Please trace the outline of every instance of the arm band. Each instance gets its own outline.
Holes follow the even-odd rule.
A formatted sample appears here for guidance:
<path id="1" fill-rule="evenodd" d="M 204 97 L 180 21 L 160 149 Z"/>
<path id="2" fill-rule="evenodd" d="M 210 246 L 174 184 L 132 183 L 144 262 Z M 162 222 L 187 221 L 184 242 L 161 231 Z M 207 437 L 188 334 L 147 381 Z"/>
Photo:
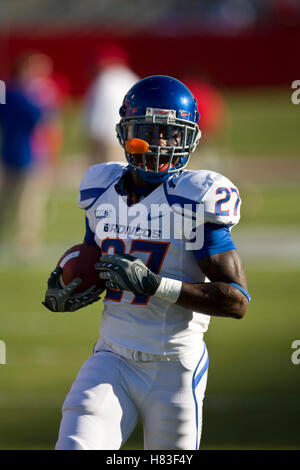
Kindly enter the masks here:
<path id="1" fill-rule="evenodd" d="M 237 284 L 233 282 L 230 282 L 229 284 L 234 286 L 235 287 L 241 292 L 244 294 L 248 301 L 249 303 L 251 300 L 251 298 L 249 294 L 244 288 Z"/>
<path id="2" fill-rule="evenodd" d="M 154 295 L 155 296 L 167 301 L 171 303 L 176 303 L 180 295 L 182 287 L 182 281 L 176 280 L 170 278 L 162 277 L 161 281 Z"/>

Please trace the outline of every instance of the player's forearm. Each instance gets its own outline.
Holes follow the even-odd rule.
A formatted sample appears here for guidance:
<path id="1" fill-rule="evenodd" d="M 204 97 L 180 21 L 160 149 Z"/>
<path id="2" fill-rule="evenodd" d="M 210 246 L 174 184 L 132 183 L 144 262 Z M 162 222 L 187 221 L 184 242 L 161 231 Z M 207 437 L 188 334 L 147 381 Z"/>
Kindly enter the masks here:
<path id="1" fill-rule="evenodd" d="M 106 287 L 123 290 L 128 290 L 132 292 L 136 295 L 144 295 L 157 297 L 171 303 L 176 303 L 188 309 L 198 312 L 204 313 L 215 316 L 223 316 L 237 318 L 242 318 L 245 314 L 248 302 L 247 297 L 250 301 L 250 296 L 244 288 L 238 284 L 233 285 L 228 282 L 217 282 L 192 284 L 166 277 L 162 277 L 154 273 L 147 268 L 142 261 L 130 255 L 102 255 L 99 263 L 96 263 L 95 267 L 100 270 L 100 278 L 107 280 Z M 238 275 L 232 279 L 239 279 Z"/>
<path id="2" fill-rule="evenodd" d="M 245 314 L 248 304 L 247 298 L 238 290 L 230 284 L 223 282 L 215 282 L 194 284 L 183 282 L 180 294 L 177 303 L 182 306 L 197 312 L 205 313 L 209 315 L 215 316 L 230 317 L 238 319 L 242 318 Z"/>

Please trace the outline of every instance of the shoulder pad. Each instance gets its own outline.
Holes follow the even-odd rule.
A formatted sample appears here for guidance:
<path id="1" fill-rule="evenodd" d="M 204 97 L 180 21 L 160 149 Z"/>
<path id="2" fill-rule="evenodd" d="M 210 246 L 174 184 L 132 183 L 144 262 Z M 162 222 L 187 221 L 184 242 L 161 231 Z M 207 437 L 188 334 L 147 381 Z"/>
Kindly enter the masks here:
<path id="1" fill-rule="evenodd" d="M 126 165 L 125 163 L 116 163 L 113 162 L 109 163 L 103 163 L 91 166 L 87 171 L 84 176 L 80 184 L 79 191 L 78 202 L 78 206 L 83 209 L 87 209 L 112 183 L 120 177 Z"/>
<path id="2" fill-rule="evenodd" d="M 204 221 L 219 224 L 224 224 L 232 226 L 238 223 L 240 216 L 240 208 L 241 202 L 237 188 L 229 179 L 218 173 L 207 170 L 200 170 L 198 171 L 185 171 L 174 181 L 175 185 L 169 184 L 166 188 L 167 197 L 170 203 L 176 203 L 181 201 L 185 203 L 200 203 L 204 204 Z"/>

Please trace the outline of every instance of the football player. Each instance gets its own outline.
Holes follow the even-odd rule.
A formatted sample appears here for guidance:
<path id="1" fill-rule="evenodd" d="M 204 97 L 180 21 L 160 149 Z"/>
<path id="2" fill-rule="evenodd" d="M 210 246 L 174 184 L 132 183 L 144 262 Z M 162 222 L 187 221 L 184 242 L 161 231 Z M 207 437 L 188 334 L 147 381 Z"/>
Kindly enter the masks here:
<path id="1" fill-rule="evenodd" d="M 144 449 L 199 449 L 202 424 L 202 404 L 206 386 L 209 358 L 203 337 L 212 316 L 240 319 L 245 313 L 250 300 L 244 270 L 229 230 L 239 221 L 241 203 L 237 186 L 220 174 L 208 170 L 188 171 L 185 167 L 201 136 L 198 125 L 199 117 L 196 100 L 182 82 L 168 76 L 151 76 L 136 83 L 127 93 L 120 109 L 121 120 L 117 126 L 118 139 L 125 152 L 128 164 L 109 163 L 96 165 L 89 168 L 80 185 L 79 205 L 86 213 L 85 243 L 100 245 L 103 254 L 96 266 L 107 287 L 101 324 L 100 337 L 91 356 L 82 367 L 63 405 L 63 414 L 56 449 L 120 449 L 134 430 L 139 416 L 144 424 Z M 51 274 L 44 304 L 53 311 L 73 311 L 99 299 L 100 288 L 74 295 L 76 281 L 63 290 L 58 283 L 60 269 Z M 179 230 L 186 221 L 193 224 L 191 230 Z"/>

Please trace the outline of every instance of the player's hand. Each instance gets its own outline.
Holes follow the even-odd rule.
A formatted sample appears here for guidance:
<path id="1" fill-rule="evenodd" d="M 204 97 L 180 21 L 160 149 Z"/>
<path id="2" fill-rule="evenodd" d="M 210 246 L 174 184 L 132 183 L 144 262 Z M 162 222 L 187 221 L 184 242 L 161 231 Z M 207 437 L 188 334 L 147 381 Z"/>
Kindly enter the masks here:
<path id="1" fill-rule="evenodd" d="M 130 255 L 121 255 L 117 254 L 111 255 L 107 254 L 100 257 L 100 261 L 96 263 L 95 268 L 101 271 L 99 275 L 100 278 L 106 280 L 106 287 L 122 290 L 127 290 L 132 292 L 136 295 L 145 295 L 150 296 L 155 293 L 161 281 L 161 276 L 155 274 L 139 259 Z"/>
<path id="2" fill-rule="evenodd" d="M 62 271 L 62 267 L 57 267 L 51 274 L 48 280 L 48 288 L 45 295 L 45 300 L 41 303 L 52 312 L 72 312 L 88 305 L 99 300 L 100 296 L 104 289 L 100 287 L 92 286 L 84 292 L 74 293 L 75 289 L 81 284 L 82 280 L 79 278 L 74 279 L 70 284 L 63 288 L 60 286 L 59 278 Z"/>

